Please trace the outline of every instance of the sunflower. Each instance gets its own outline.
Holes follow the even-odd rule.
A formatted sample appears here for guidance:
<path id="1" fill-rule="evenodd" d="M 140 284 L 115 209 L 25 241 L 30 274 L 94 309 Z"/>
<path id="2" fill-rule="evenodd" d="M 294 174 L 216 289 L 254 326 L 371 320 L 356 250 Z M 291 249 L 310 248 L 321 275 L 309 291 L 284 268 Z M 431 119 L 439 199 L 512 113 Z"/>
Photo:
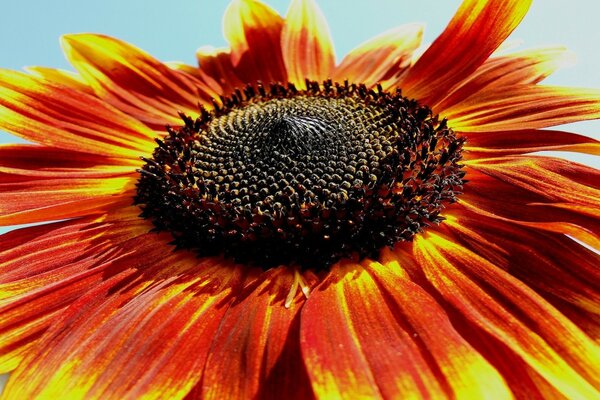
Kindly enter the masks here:
<path id="1" fill-rule="evenodd" d="M 599 155 L 599 142 L 574 133 L 542 128 L 600 117 L 600 91 L 538 85 L 569 56 L 562 47 L 509 52 L 497 51 L 528 10 L 528 0 L 465 0 L 441 36 L 421 52 L 422 26 L 404 25 L 365 42 L 336 63 L 326 22 L 314 0 L 293 0 L 285 18 L 258 0 L 233 0 L 223 18 L 229 49 L 202 48 L 197 53 L 199 67 L 160 62 L 136 47 L 111 37 L 89 34 L 67 35 L 61 44 L 76 73 L 38 67 L 22 72 L 0 70 L 0 128 L 36 144 L 9 144 L 0 146 L 0 222 L 4 225 L 40 223 L 3 234 L 0 243 L 0 372 L 11 372 L 4 399 L 241 398 L 551 398 L 590 399 L 600 397 L 600 300 L 599 289 L 600 172 L 594 168 L 533 152 L 556 150 Z"/>

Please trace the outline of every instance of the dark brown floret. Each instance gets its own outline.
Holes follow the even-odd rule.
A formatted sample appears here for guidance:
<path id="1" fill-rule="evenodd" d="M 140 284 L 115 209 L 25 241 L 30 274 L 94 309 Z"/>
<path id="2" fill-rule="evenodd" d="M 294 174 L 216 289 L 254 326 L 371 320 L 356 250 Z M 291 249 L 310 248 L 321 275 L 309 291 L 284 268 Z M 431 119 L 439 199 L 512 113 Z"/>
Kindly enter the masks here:
<path id="1" fill-rule="evenodd" d="M 292 85 L 249 86 L 230 97 L 219 99 L 211 113 L 203 109 L 196 121 L 183 115 L 184 127 L 169 130 L 165 139 L 157 139 L 158 146 L 141 171 L 135 202 L 143 209 L 142 217 L 151 218 L 157 229 L 171 231 L 177 246 L 194 249 L 201 255 L 225 254 L 239 262 L 252 263 L 267 268 L 283 264 L 297 264 L 309 269 L 323 269 L 343 257 L 373 257 L 384 247 L 408 240 L 428 225 L 442 221 L 439 215 L 445 203 L 453 202 L 462 187 L 464 173 L 458 164 L 463 142 L 426 107 L 395 93 L 368 89 L 362 85 L 307 82 L 308 90 L 298 90 Z"/>

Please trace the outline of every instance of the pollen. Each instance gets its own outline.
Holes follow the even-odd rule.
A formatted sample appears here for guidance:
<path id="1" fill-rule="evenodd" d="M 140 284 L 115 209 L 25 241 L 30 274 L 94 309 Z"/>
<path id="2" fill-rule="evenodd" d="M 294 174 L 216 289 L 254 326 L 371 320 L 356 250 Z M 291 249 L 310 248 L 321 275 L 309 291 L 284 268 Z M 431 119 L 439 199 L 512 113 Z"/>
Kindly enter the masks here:
<path id="1" fill-rule="evenodd" d="M 151 219 L 158 230 L 170 231 L 178 247 L 193 249 L 202 256 L 222 254 L 239 262 L 255 264 L 266 269 L 279 265 L 297 265 L 304 269 L 322 270 L 343 257 L 360 258 L 376 256 L 383 247 L 410 240 L 423 229 L 442 220 L 440 213 L 446 204 L 454 202 L 462 189 L 464 173 L 459 165 L 463 141 L 426 106 L 402 96 L 400 90 L 393 93 L 356 84 L 306 81 L 307 90 L 299 90 L 292 84 L 279 84 L 248 86 L 229 97 L 215 101 L 211 112 L 202 108 L 196 120 L 182 114 L 184 124 L 178 129 L 168 128 L 168 135 L 157 140 L 158 146 L 141 170 L 135 201 L 141 208 L 143 217 Z"/>

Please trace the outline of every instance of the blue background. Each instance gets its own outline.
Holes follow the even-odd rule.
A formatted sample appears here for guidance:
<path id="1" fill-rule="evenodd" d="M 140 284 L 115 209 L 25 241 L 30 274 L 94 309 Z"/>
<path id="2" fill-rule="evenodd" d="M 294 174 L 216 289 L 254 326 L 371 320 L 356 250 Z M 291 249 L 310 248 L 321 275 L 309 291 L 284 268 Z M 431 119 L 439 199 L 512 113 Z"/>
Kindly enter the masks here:
<path id="1" fill-rule="evenodd" d="M 228 2 L 224 0 L 96 0 L 92 1 L 60 0 L 2 1 L 0 16 L 0 68 L 19 69 L 29 64 L 72 69 L 61 54 L 58 39 L 61 34 L 79 32 L 97 32 L 112 35 L 133 43 L 164 61 L 182 61 L 195 65 L 194 50 L 201 45 L 226 46 L 221 27 L 222 16 Z M 578 54 L 578 65 L 558 72 L 546 81 L 551 84 L 600 88 L 600 31 L 597 20 L 600 10 L 600 0 L 537 0 L 525 19 L 511 38 L 524 40 L 524 47 L 563 44 Z M 339 61 L 344 54 L 361 42 L 387 29 L 409 22 L 426 22 L 425 42 L 431 42 L 443 29 L 459 5 L 460 0 L 354 0 L 321 0 L 320 4 L 329 22 Z M 599 138 L 600 121 L 577 123 L 567 128 Z M 567 154 L 567 158 L 600 167 L 598 158 Z M 289 4 L 287 0 L 270 0 L 269 4 L 284 15 Z M 16 142 L 15 138 L 0 132 L 0 143 Z"/>

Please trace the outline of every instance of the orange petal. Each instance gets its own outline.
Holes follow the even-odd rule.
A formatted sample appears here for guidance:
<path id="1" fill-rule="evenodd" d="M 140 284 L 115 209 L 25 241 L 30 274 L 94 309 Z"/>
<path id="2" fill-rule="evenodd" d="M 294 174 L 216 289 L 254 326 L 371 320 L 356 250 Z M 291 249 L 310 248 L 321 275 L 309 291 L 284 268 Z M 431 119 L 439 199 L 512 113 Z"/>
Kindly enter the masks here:
<path id="1" fill-rule="evenodd" d="M 0 249 L 0 371 L 6 372 L 15 368 L 28 350 L 55 319 L 61 311 L 90 289 L 118 271 L 112 266 L 116 260 L 124 255 L 114 248 L 121 245 L 137 235 L 144 235 L 149 228 L 145 222 L 141 228 L 137 221 L 143 221 L 134 216 L 138 220 L 113 221 L 107 222 L 102 218 L 63 222 L 21 229 L 2 235 Z M 148 239 L 130 244 L 144 247 Z"/>
<path id="2" fill-rule="evenodd" d="M 247 83 L 253 83 L 260 80 L 266 83 L 271 82 L 287 82 L 287 74 L 282 56 L 281 41 L 281 34 L 284 23 L 282 17 L 274 10 L 260 1 L 256 0 L 233 0 L 226 10 L 223 23 L 225 35 L 230 44 L 232 61 L 240 77 Z"/>
<path id="3" fill-rule="evenodd" d="M 400 85 L 405 96 L 418 99 L 425 104 L 434 104 L 447 95 L 452 88 L 471 75 L 499 46 L 509 35 L 524 17 L 530 6 L 532 0 L 464 0 L 458 11 L 444 31 L 432 44 L 411 68 Z"/>
<path id="4" fill-rule="evenodd" d="M 364 266 L 350 265 L 335 266 L 326 280 L 312 292 L 302 312 L 301 341 L 303 352 L 315 394 L 320 398 L 338 397 L 343 398 L 414 398 L 479 397 L 491 392 L 500 398 L 511 397 L 501 377 L 454 329 L 440 305 L 419 286 L 410 281 L 395 258 L 387 256 L 386 265 L 365 261 Z"/>
<path id="5" fill-rule="evenodd" d="M 136 179 L 135 175 L 108 176 L 101 179 L 79 178 L 71 178 L 66 174 L 62 177 L 41 178 L 33 176 L 5 174 L 0 174 L 0 225 L 10 225 L 57 220 L 101 213 L 108 210 L 131 205 L 135 190 L 134 186 Z"/>
<path id="6" fill-rule="evenodd" d="M 568 132 L 551 130 L 523 129 L 512 131 L 484 132 L 467 132 L 463 134 L 467 138 L 465 157 L 466 159 L 499 157 L 543 151 L 569 151 L 600 155 L 600 142 L 589 137 Z"/>
<path id="7" fill-rule="evenodd" d="M 491 89 L 475 94 L 464 101 L 444 111 L 442 115 L 450 120 L 449 124 L 453 129 L 466 132 L 473 131 L 489 131 L 520 130 L 525 126 L 530 129 L 536 129 L 574 122 L 600 118 L 600 90 L 530 85 L 519 85 L 503 88 L 499 90 Z"/>
<path id="8" fill-rule="evenodd" d="M 138 121 L 110 106 L 93 96 L 70 87 L 22 73 L 6 70 L 0 70 L 0 128 L 28 140 L 60 148 L 113 157 L 137 158 L 141 155 L 150 154 L 155 145 L 152 140 L 155 133 Z"/>
<path id="9" fill-rule="evenodd" d="M 289 81 L 300 87 L 305 87 L 305 79 L 320 81 L 326 80 L 332 76 L 335 64 L 335 58 L 333 44 L 325 18 L 314 0 L 293 0 L 288 11 L 282 33 L 281 44 L 285 64 L 288 74 Z"/>
<path id="10" fill-rule="evenodd" d="M 340 81 L 347 79 L 352 82 L 373 85 L 387 78 L 385 87 L 394 86 L 394 81 L 405 72 L 410 65 L 412 54 L 421 43 L 424 27 L 420 24 L 410 24 L 395 28 L 367 41 L 351 51 L 336 68 L 333 74 L 333 80 Z"/>
<path id="11" fill-rule="evenodd" d="M 300 310 L 304 302 L 304 295 L 297 290 L 295 301 L 289 309 L 284 306 L 286 296 L 293 284 L 293 274 L 287 266 L 255 274 L 255 283 L 250 285 L 239 296 L 239 302 L 235 302 L 227 312 L 213 340 L 213 348 L 207 360 L 202 381 L 202 399 L 283 398 L 313 399 L 299 344 Z"/>
<path id="12" fill-rule="evenodd" d="M 10 398 L 54 398 L 87 399 L 122 398 L 181 399 L 200 381 L 206 357 L 211 347 L 212 339 L 231 300 L 231 295 L 240 282 L 240 272 L 233 265 L 220 265 L 216 259 L 197 260 L 188 252 L 165 254 L 164 243 L 154 243 L 154 248 L 138 257 L 138 262 L 126 263 L 129 268 L 93 288 L 61 314 L 36 347 L 12 374 L 5 390 L 5 395 Z"/>
<path id="13" fill-rule="evenodd" d="M 463 101 L 470 96 L 487 88 L 496 88 L 505 87 L 511 85 L 536 84 L 551 74 L 559 68 L 573 63 L 574 55 L 563 47 L 552 47 L 554 48 L 533 49 L 489 59 L 440 102 L 436 104 L 431 104 L 432 109 L 439 113 Z"/>
<path id="14" fill-rule="evenodd" d="M 600 361 L 600 350 L 581 330 L 527 286 L 493 264 L 465 248 L 437 234 L 427 233 L 415 239 L 415 255 L 426 277 L 445 300 L 464 316 L 472 328 L 493 337 L 505 345 L 510 352 L 516 355 L 530 368 L 568 398 L 592 398 L 600 396 L 600 379 L 593 373 Z"/>
<path id="15" fill-rule="evenodd" d="M 192 76 L 180 71 L 173 70 L 136 47 L 111 37 L 91 34 L 66 35 L 62 39 L 63 48 L 67 58 L 93 89 L 98 96 L 115 107 L 157 129 L 161 129 L 167 124 L 182 124 L 177 112 L 179 110 L 191 115 L 198 114 L 198 103 L 210 104 L 210 92 L 203 83 Z"/>

